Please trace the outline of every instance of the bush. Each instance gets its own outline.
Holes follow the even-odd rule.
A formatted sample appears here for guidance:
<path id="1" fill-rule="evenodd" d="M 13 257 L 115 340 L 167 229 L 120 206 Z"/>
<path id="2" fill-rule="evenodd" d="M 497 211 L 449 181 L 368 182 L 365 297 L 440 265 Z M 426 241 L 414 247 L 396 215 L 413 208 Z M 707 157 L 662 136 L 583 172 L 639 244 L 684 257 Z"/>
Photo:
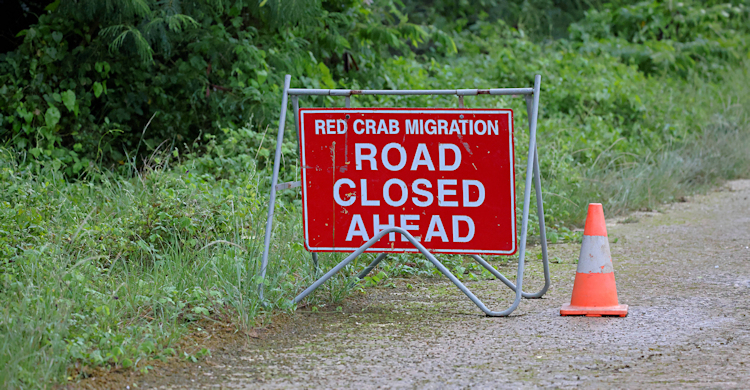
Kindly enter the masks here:
<path id="1" fill-rule="evenodd" d="M 535 73 L 543 74 L 538 138 L 549 237 L 577 238 L 569 229 L 583 220 L 588 201 L 603 202 L 609 214 L 658 206 L 726 179 L 749 175 L 748 126 L 747 9 L 745 3 L 644 2 L 593 9 L 571 29 L 567 40 L 533 42 L 521 28 L 520 14 L 500 17 L 502 7 L 544 2 L 482 0 L 487 12 L 470 13 L 468 2 L 431 1 L 435 9 L 422 9 L 419 2 L 373 1 L 218 1 L 193 3 L 117 0 L 106 2 L 82 0 L 53 3 L 37 24 L 26 30 L 21 47 L 0 57 L 0 137 L 8 147 L 0 149 L 0 381 L 4 387 L 43 387 L 85 375 L 94 366 L 149 370 L 148 359 L 174 356 L 174 342 L 190 323 L 209 317 L 228 319 L 241 329 L 264 323 L 274 311 L 294 309 L 288 300 L 317 275 L 302 244 L 299 192 L 285 190 L 279 200 L 264 302 L 257 293 L 269 181 L 282 74 L 293 73 L 293 86 L 324 88 L 422 89 L 510 87 L 531 86 Z M 466 107 L 500 107 L 514 109 L 517 167 L 525 166 L 528 141 L 524 100 L 514 96 L 467 96 Z M 353 96 L 352 107 L 456 107 L 456 96 Z M 386 283 L 389 276 L 436 275 L 427 261 L 395 255 L 363 284 L 370 286 Z M 352 276 L 370 260 L 362 257 L 306 299 L 313 305 L 343 299 L 351 289 Z M 282 149 L 281 181 L 297 180 L 300 171 L 291 119 Z M 474 280 L 478 273 L 459 256 L 447 256 L 446 266 Z M 344 106 L 342 97 L 302 98 L 301 106 Z M 337 263 L 343 254 L 321 256 L 322 269 Z M 416 13 L 413 25 L 401 9 Z M 532 232 L 537 228 L 536 215 L 531 214 Z M 518 171 L 517 184 L 522 186 L 524 172 Z M 565 8 L 563 1 L 548 10 Z"/>
<path id="2" fill-rule="evenodd" d="M 695 72 L 705 76 L 715 75 L 748 58 L 748 33 L 750 29 L 750 8 L 746 2 L 687 1 L 676 2 L 645 1 L 619 8 L 589 11 L 584 19 L 570 27 L 570 39 L 577 43 L 578 51 L 596 54 L 607 53 L 620 58 L 624 63 L 636 65 L 644 74 L 657 74 L 674 73 L 683 77 Z"/>
<path id="3" fill-rule="evenodd" d="M 68 175 L 76 175 L 92 164 L 110 167 L 140 161 L 164 142 L 179 146 L 189 144 L 203 133 L 215 134 L 222 127 L 238 127 L 253 117 L 262 127 L 275 121 L 279 104 L 280 88 L 285 73 L 304 74 L 297 82 L 306 87 L 336 87 L 335 79 L 348 81 L 359 76 L 355 69 L 377 67 L 388 50 L 408 50 L 407 43 L 418 44 L 429 35 L 420 27 L 409 23 L 388 1 L 370 7 L 364 0 L 339 0 L 322 3 L 314 0 L 291 2 L 276 0 L 253 2 L 234 0 L 203 2 L 117 0 L 109 2 L 90 0 L 63 2 L 58 0 L 49 5 L 37 24 L 19 33 L 25 37 L 19 49 L 0 55 L 0 138 L 13 147 L 28 151 L 33 158 L 64 166 Z"/>

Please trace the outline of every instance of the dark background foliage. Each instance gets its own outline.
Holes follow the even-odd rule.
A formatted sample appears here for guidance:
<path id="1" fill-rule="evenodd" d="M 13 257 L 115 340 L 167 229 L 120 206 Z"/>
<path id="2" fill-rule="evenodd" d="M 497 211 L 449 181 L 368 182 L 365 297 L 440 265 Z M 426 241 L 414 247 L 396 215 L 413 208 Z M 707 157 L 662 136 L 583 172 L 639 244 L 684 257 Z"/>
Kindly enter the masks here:
<path id="1" fill-rule="evenodd" d="M 0 15 L 0 53 L 4 53 L 14 50 L 23 42 L 23 38 L 16 36 L 18 32 L 23 30 L 36 23 L 40 14 L 44 13 L 44 8 L 52 1 L 48 0 L 0 0 L 0 8 L 3 12 Z"/>
<path id="2" fill-rule="evenodd" d="M 29 159 L 64 168 L 68 176 L 77 176 L 91 167 L 140 166 L 142 157 L 158 150 L 200 146 L 205 134 L 221 134 L 220 128 L 236 128 L 252 121 L 259 133 L 276 120 L 283 74 L 294 74 L 296 87 L 326 87 L 395 88 L 394 81 L 385 76 L 392 70 L 391 58 L 404 58 L 424 64 L 447 62 L 451 57 L 489 53 L 498 45 L 509 48 L 508 57 L 497 63 L 496 83 L 528 84 L 534 67 L 508 68 L 508 64 L 535 59 L 523 57 L 529 42 L 543 42 L 564 51 L 594 57 L 614 57 L 626 65 L 635 65 L 645 76 L 670 72 L 684 78 L 696 72 L 709 76 L 747 58 L 748 9 L 741 0 L 729 2 L 616 1 L 604 4 L 598 0 L 209 0 L 195 2 L 144 0 L 58 0 L 53 2 L 2 0 L 8 22 L 3 24 L 0 63 L 0 143 L 27 153 Z M 549 102 L 564 109 L 568 102 Z"/>
<path id="3" fill-rule="evenodd" d="M 0 0 L 0 191 L 0 388 L 50 388 L 111 369 L 150 370 L 150 358 L 196 360 L 209 351 L 174 350 L 191 322 L 208 317 L 246 329 L 267 324 L 281 310 L 293 309 L 288 300 L 319 276 L 303 246 L 299 191 L 284 191 L 279 198 L 265 297 L 257 295 L 268 191 L 283 76 L 291 73 L 294 87 L 400 89 L 518 87 L 531 85 L 535 73 L 543 76 L 538 135 L 547 240 L 579 240 L 588 202 L 602 202 L 608 217 L 634 210 L 651 210 L 750 172 L 748 117 L 750 99 L 749 0 L 168 0 Z M 498 107 L 514 109 L 517 168 L 524 166 L 527 143 L 525 103 L 518 96 L 466 97 L 466 107 Z M 372 260 L 363 256 L 306 299 L 311 308 L 333 307 L 352 290 L 352 278 Z M 387 285 L 389 277 L 440 275 L 422 256 L 391 256 L 364 285 Z M 356 96 L 352 107 L 456 107 L 456 96 Z M 288 119 L 280 175 L 283 182 L 299 179 L 297 145 Z M 440 258 L 460 278 L 493 278 L 459 255 Z M 344 105 L 341 97 L 300 98 L 302 107 Z M 322 254 L 320 268 L 332 267 L 343 257 Z M 518 170 L 516 194 L 523 194 L 522 170 Z M 530 214 L 530 231 L 537 235 L 538 219 Z"/>

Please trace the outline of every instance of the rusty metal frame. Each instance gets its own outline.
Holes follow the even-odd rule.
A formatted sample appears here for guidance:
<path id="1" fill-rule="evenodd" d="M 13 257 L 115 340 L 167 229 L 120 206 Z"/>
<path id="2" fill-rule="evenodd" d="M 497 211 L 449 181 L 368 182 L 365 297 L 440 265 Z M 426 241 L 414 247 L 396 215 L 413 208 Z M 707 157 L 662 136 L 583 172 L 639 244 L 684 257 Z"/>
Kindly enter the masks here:
<path id="1" fill-rule="evenodd" d="M 308 89 L 290 88 L 291 75 L 286 75 L 284 85 L 269 203 L 260 276 L 259 293 L 262 301 L 264 290 L 264 279 L 267 271 L 276 195 L 277 191 L 299 187 L 301 182 L 278 183 L 278 176 L 288 101 L 288 97 L 292 96 L 292 101 L 296 134 L 299 134 L 299 96 L 336 96 L 345 97 L 345 107 L 349 108 L 351 96 L 360 95 L 457 95 L 459 108 L 464 108 L 464 96 L 489 95 L 521 95 L 525 97 L 529 122 L 529 148 L 525 181 L 523 211 L 517 275 L 515 284 L 479 256 L 473 254 L 471 257 L 517 294 L 511 307 L 501 311 L 492 311 L 449 271 L 445 266 L 408 232 L 398 227 L 387 228 L 376 235 L 316 281 L 296 297 L 293 302 L 298 303 L 357 257 L 387 234 L 393 232 L 401 234 L 488 316 L 507 316 L 517 308 L 522 298 L 540 298 L 545 294 L 551 284 L 549 268 L 537 142 L 536 138 L 541 76 L 536 74 L 533 88 L 458 89 L 432 90 L 368 90 L 334 89 Z M 532 183 L 535 189 L 545 283 L 542 289 L 535 293 L 526 293 L 522 289 L 528 231 L 528 220 L 530 208 L 530 194 Z M 361 280 L 386 257 L 386 253 L 382 253 L 358 275 Z M 316 274 L 319 267 L 316 253 L 311 253 Z"/>

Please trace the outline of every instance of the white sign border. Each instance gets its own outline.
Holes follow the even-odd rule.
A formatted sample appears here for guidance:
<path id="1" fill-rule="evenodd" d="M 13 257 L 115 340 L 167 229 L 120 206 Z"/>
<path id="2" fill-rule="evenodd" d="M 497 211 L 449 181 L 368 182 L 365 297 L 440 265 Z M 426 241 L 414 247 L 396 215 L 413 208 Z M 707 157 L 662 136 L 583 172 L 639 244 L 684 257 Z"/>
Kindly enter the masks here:
<path id="1" fill-rule="evenodd" d="M 310 251 L 337 252 L 355 251 L 361 247 L 311 247 L 309 240 L 308 205 L 305 152 L 304 117 L 305 113 L 342 113 L 351 114 L 364 113 L 368 114 L 383 113 L 416 113 L 423 114 L 427 112 L 433 113 L 468 114 L 490 114 L 507 113 L 509 122 L 509 144 L 511 188 L 511 205 L 513 246 L 510 251 L 479 250 L 467 250 L 435 249 L 434 253 L 457 254 L 514 255 L 517 251 L 516 213 L 515 174 L 515 168 L 513 112 L 511 109 L 425 109 L 363 109 L 341 108 L 337 109 L 299 108 L 299 135 L 301 162 L 304 221 L 304 245 Z M 373 253 L 420 253 L 417 248 L 377 248 L 369 247 L 364 252 Z"/>

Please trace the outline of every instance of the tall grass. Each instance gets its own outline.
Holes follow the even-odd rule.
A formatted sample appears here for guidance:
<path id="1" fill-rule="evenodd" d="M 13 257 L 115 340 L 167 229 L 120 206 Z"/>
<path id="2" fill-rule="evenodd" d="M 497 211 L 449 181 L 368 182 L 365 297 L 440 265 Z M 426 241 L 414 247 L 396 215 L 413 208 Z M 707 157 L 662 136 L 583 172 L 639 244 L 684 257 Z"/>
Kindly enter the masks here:
<path id="1" fill-rule="evenodd" d="M 728 73 L 721 83 L 714 83 L 701 79 L 696 79 L 689 83 L 671 85 L 652 97 L 651 105 L 662 105 L 662 122 L 690 128 L 691 136 L 679 143 L 633 157 L 624 152 L 602 152 L 591 166 L 582 165 L 568 174 L 577 179 L 564 181 L 558 180 L 546 181 L 545 185 L 565 193 L 565 199 L 551 194 L 544 199 L 559 214 L 568 215 L 567 222 L 580 222 L 585 218 L 586 204 L 590 202 L 602 202 L 609 215 L 616 215 L 639 209 L 655 210 L 666 202 L 671 202 L 710 188 L 725 180 L 750 177 L 750 88 L 750 67 L 745 66 Z"/>
<path id="2" fill-rule="evenodd" d="M 103 365 L 147 370 L 149 358 L 177 355 L 185 359 L 190 351 L 174 351 L 174 346 L 188 324 L 207 317 L 226 318 L 241 329 L 265 324 L 271 313 L 293 309 L 288 300 L 313 281 L 317 273 L 302 245 L 299 197 L 290 191 L 279 200 L 264 302 L 260 300 L 257 287 L 265 219 L 269 170 L 254 167 L 260 148 L 249 142 L 256 130 L 244 127 L 226 131 L 224 142 L 211 141 L 203 154 L 156 153 L 141 169 L 124 178 L 92 167 L 88 179 L 69 183 L 56 168 L 24 163 L 23 155 L 0 149 L 0 384 L 7 388 L 45 387 L 87 374 L 88 367 Z M 540 149 L 548 225 L 560 229 L 583 220 L 586 202 L 603 202 L 609 215 L 642 208 L 656 209 L 663 203 L 707 188 L 722 180 L 750 176 L 750 99 L 748 67 L 743 67 L 723 76 L 721 83 L 697 79 L 689 83 L 657 78 L 635 79 L 648 112 L 640 125 L 688 134 L 679 141 L 650 150 L 645 145 L 636 151 L 602 145 L 620 142 L 603 131 L 574 132 L 576 126 L 613 117 L 574 120 L 570 115 L 544 111 L 540 125 Z M 307 299 L 312 304 L 335 302 L 347 296 L 352 276 L 368 260 L 362 258 Z M 397 275 L 432 275 L 428 262 L 415 261 L 409 266 L 393 263 L 384 269 Z M 525 156 L 522 101 L 501 101 L 517 109 L 517 157 Z M 595 154 L 576 161 L 572 147 L 595 143 Z M 343 258 L 341 254 L 321 256 L 321 268 L 329 268 Z M 296 162 L 284 165 L 285 175 L 294 177 Z M 451 267 L 460 267 L 460 259 L 451 258 Z M 455 103 L 437 99 L 435 104 L 450 105 Z M 518 172 L 517 184 L 523 184 L 523 172 Z"/>
<path id="3" fill-rule="evenodd" d="M 0 151 L 0 262 L 0 388 L 46 387 L 69 378 L 86 376 L 87 367 L 103 365 L 147 370 L 147 358 L 184 354 L 172 348 L 187 324 L 208 317 L 227 318 L 240 329 L 263 325 L 272 311 L 293 309 L 288 300 L 313 280 L 314 274 L 309 254 L 302 249 L 299 211 L 294 202 L 282 201 L 278 209 L 264 302 L 258 298 L 259 271 L 265 215 L 264 180 L 251 164 L 237 167 L 243 173 L 226 175 L 221 171 L 248 159 L 235 155 L 226 157 L 227 148 L 219 146 L 216 153 L 192 158 L 170 168 L 167 155 L 152 159 L 150 168 L 125 179 L 105 173 L 73 184 L 64 180 L 58 170 L 19 163 L 20 157 L 5 150 Z M 313 297 L 312 302 L 341 300 L 348 290 L 347 275 L 335 279 Z M 322 267 L 328 267 L 338 257 L 322 257 Z M 215 161 L 231 157 L 231 162 L 216 168 Z"/>

